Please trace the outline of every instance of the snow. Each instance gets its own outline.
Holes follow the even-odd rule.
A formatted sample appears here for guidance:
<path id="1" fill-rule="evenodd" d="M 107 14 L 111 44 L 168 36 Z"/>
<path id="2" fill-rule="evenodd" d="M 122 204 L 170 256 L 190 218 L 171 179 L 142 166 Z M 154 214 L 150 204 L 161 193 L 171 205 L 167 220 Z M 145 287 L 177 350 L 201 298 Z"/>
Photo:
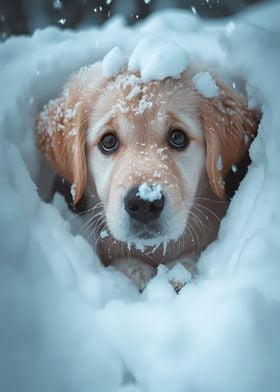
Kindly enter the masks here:
<path id="1" fill-rule="evenodd" d="M 159 265 L 156 276 L 151 282 L 148 286 L 144 293 L 144 297 L 149 301 L 164 301 L 169 300 L 173 298 L 175 298 L 176 294 L 169 282 L 168 275 L 168 268 L 163 265 Z"/>
<path id="2" fill-rule="evenodd" d="M 66 23 L 66 19 L 64 18 L 60 18 L 58 22 L 59 24 L 64 25 Z"/>
<path id="3" fill-rule="evenodd" d="M 108 53 L 107 53 L 102 62 L 102 76 L 107 77 L 111 77 L 116 75 L 125 64 L 127 60 L 126 56 L 122 53 L 119 47 L 115 47 Z"/>
<path id="4" fill-rule="evenodd" d="M 99 237 L 102 239 L 103 239 L 109 236 L 109 232 L 106 230 L 102 230 L 100 233 Z"/>
<path id="5" fill-rule="evenodd" d="M 119 88 L 131 88 L 127 95 L 125 99 L 119 99 L 115 106 L 120 112 L 125 113 L 132 110 L 136 115 L 142 114 L 146 109 L 152 108 L 153 104 L 149 96 L 145 94 L 145 90 L 143 87 L 143 82 L 140 77 L 133 74 L 127 75 L 119 74 L 114 82 Z M 142 96 L 137 106 L 132 109 L 127 105 L 127 100 L 129 101 L 142 92 Z M 107 87 L 108 91 L 112 91 L 114 88 L 114 84 L 110 83 Z"/>
<path id="6" fill-rule="evenodd" d="M 160 200 L 162 197 L 162 189 L 160 184 L 150 184 L 144 183 L 139 186 L 138 191 L 136 194 L 140 199 L 151 202 L 156 200 Z"/>
<path id="7" fill-rule="evenodd" d="M 151 80 L 162 80 L 168 77 L 178 78 L 183 71 L 187 68 L 188 62 L 188 57 L 186 51 L 175 43 L 171 42 L 166 42 L 161 39 L 155 38 L 145 38 L 140 41 L 131 54 L 129 59 L 128 68 L 129 71 L 133 72 L 140 71 L 142 81 L 147 82 Z M 175 57 L 177 61 L 174 61 Z"/>
<path id="8" fill-rule="evenodd" d="M 76 185 L 74 182 L 71 186 L 70 191 L 72 198 L 73 202 L 75 200 L 76 194 Z"/>
<path id="9" fill-rule="evenodd" d="M 143 96 L 139 102 L 139 103 L 136 114 L 141 114 L 147 109 L 151 108 L 153 104 L 152 102 L 147 96 L 143 95 Z"/>
<path id="10" fill-rule="evenodd" d="M 31 37 L 13 37 L 0 45 L 1 78 L 0 101 L 0 271 L 0 391 L 97 391 L 104 392 L 146 391 L 253 392 L 280 391 L 280 339 L 279 334 L 280 312 L 280 243 L 279 176 L 280 124 L 279 85 L 280 54 L 279 3 L 263 4 L 235 17 L 229 30 L 229 20 L 205 21 L 190 13 L 176 10 L 158 12 L 134 28 L 126 27 L 119 18 L 100 28 L 76 32 L 51 28 L 38 31 Z M 216 241 L 205 250 L 198 264 L 199 275 L 177 295 L 169 283 L 168 273 L 163 266 L 141 295 L 124 276 L 113 269 L 101 265 L 92 247 L 74 230 L 81 218 L 65 212 L 65 203 L 56 197 L 53 203 L 45 204 L 41 197 L 47 197 L 49 172 L 35 146 L 32 131 L 36 114 L 49 99 L 56 97 L 72 71 L 101 59 L 116 45 L 125 53 L 133 52 L 139 42 L 151 34 L 154 38 L 168 37 L 186 50 L 190 59 L 199 59 L 227 77 L 229 82 L 245 79 L 245 90 L 250 92 L 251 103 L 261 107 L 263 114 L 258 134 L 250 149 L 252 162 L 247 175 L 233 199 Z M 164 61 L 160 72 L 154 68 L 154 77 L 168 74 L 169 63 Z"/>
<path id="11" fill-rule="evenodd" d="M 169 281 L 176 281 L 185 284 L 191 281 L 191 275 L 189 271 L 188 271 L 179 261 L 173 268 L 168 271 L 168 277 Z"/>
<path id="12" fill-rule="evenodd" d="M 217 96 L 219 91 L 219 90 L 211 74 L 207 71 L 208 72 L 200 72 L 195 75 L 192 79 L 193 84 L 197 91 L 207 98 L 211 98 Z"/>
<path id="13" fill-rule="evenodd" d="M 63 8 L 63 4 L 61 0 L 54 0 L 53 3 L 53 8 L 56 10 L 61 10 Z"/>
<path id="14" fill-rule="evenodd" d="M 218 156 L 217 163 L 216 162 L 216 167 L 218 171 L 222 171 L 223 170 L 223 166 L 222 157 L 220 156 Z"/>

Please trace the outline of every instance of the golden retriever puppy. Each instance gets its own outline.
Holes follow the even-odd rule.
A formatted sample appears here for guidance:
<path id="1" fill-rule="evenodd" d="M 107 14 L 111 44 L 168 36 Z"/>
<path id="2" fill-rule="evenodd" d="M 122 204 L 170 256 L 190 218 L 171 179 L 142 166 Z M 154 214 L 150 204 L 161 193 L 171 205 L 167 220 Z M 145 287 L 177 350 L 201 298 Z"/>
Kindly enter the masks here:
<path id="1" fill-rule="evenodd" d="M 228 206 L 225 193 L 225 178 L 232 168 L 244 156 L 257 129 L 258 114 L 248 109 L 246 100 L 214 77 L 218 92 L 208 99 L 194 87 L 193 78 L 197 71 L 195 67 L 190 67 L 177 79 L 170 78 L 143 83 L 138 73 L 130 73 L 125 66 L 115 77 L 103 78 L 101 65 L 97 63 L 82 69 L 72 76 L 64 88 L 61 96 L 48 104 L 40 115 L 37 123 L 39 147 L 57 173 L 69 181 L 74 205 L 86 194 L 89 211 L 96 235 L 96 251 L 104 265 L 113 265 L 132 279 L 139 289 L 143 290 L 147 283 L 156 273 L 157 266 L 161 263 L 170 268 L 177 262 L 182 263 L 191 274 L 195 274 L 195 264 L 201 251 L 217 236 L 220 220 L 224 215 Z"/>

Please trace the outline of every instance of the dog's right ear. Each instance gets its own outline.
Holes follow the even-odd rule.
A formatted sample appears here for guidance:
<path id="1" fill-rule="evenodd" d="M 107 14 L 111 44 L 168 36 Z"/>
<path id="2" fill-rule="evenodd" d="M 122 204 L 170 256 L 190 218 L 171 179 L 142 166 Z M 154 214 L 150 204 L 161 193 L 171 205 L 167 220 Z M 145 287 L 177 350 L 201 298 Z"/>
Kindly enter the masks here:
<path id="1" fill-rule="evenodd" d="M 72 78 L 64 89 L 61 97 L 50 102 L 39 115 L 37 123 L 38 138 L 37 140 L 39 148 L 46 157 L 58 174 L 68 180 L 72 185 L 72 196 L 74 205 L 79 201 L 83 193 L 85 187 L 87 176 L 86 153 L 85 148 L 86 130 L 88 126 L 88 120 L 85 93 L 75 78 Z"/>

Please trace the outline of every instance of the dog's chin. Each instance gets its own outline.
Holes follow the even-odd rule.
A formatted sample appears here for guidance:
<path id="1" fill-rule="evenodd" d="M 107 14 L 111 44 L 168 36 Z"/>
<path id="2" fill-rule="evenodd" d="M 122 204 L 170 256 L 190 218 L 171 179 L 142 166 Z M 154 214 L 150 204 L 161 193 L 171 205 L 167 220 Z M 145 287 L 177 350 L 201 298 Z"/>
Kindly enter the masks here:
<path id="1" fill-rule="evenodd" d="M 162 244 L 164 248 L 165 248 L 170 241 L 174 240 L 174 239 L 170 237 L 170 235 L 163 233 L 148 231 L 143 231 L 135 233 L 131 232 L 126 236 L 123 238 L 119 238 L 120 241 L 123 242 L 127 243 L 129 247 L 132 246 L 136 248 L 136 249 L 143 250 L 149 248 L 156 248 L 161 246 Z"/>
<path id="2" fill-rule="evenodd" d="M 166 245 L 170 240 L 170 238 L 166 235 L 157 235 L 152 233 L 146 232 L 147 233 L 143 233 L 136 235 L 131 235 L 127 238 L 126 242 L 130 245 L 132 245 L 141 250 L 141 249 L 146 248 L 154 248 L 158 247 L 162 245 Z"/>
<path id="3" fill-rule="evenodd" d="M 142 249 L 148 247 L 152 247 L 154 248 L 167 243 L 173 239 L 169 235 L 158 231 L 146 230 L 139 231 L 135 231 L 131 230 L 130 232 L 125 234 L 120 232 L 114 233 L 112 232 L 113 237 L 117 240 L 128 244 L 128 246 L 133 246 L 138 249 Z"/>
<path id="4" fill-rule="evenodd" d="M 155 233 L 147 231 L 143 231 L 143 232 L 136 234 L 134 237 L 138 240 L 153 241 L 158 239 L 156 238 L 159 238 L 163 236 L 159 233 Z"/>
<path id="5" fill-rule="evenodd" d="M 133 246 L 138 249 L 151 248 L 155 248 L 163 245 L 164 249 L 168 243 L 172 241 L 177 241 L 182 235 L 185 229 L 185 226 L 177 227 L 177 230 L 166 230 L 164 225 L 160 222 L 154 221 L 144 225 L 138 222 L 130 221 L 124 229 L 121 224 L 118 228 L 114 225 L 110 226 L 110 222 L 106 222 L 113 237 L 118 241 L 128 244 L 128 246 Z"/>

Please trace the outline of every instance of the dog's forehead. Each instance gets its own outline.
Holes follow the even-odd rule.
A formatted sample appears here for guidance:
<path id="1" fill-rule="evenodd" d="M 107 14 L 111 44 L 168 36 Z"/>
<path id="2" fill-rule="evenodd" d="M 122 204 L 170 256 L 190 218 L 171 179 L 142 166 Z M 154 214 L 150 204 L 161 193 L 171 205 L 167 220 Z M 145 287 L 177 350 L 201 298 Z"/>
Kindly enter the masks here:
<path id="1" fill-rule="evenodd" d="M 144 83 L 138 75 L 125 73 L 119 75 L 115 78 L 109 81 L 104 87 L 102 94 L 103 98 L 111 108 L 112 112 L 116 114 L 124 114 L 128 117 L 133 118 L 152 112 L 159 109 L 159 107 L 167 103 L 171 100 L 172 95 L 171 86 L 171 81 L 151 81 Z"/>
<path id="2" fill-rule="evenodd" d="M 183 100 L 192 101 L 192 94 L 187 87 L 188 81 L 185 72 L 179 79 L 167 78 L 163 80 L 154 80 L 146 82 L 142 81 L 139 75 L 125 72 L 120 74 L 114 78 L 105 83 L 101 92 L 101 101 L 104 105 L 104 100 L 115 114 L 121 113 L 124 114 L 128 117 L 134 118 L 141 115 L 156 111 L 167 105 L 172 106 L 176 105 Z"/>
<path id="3" fill-rule="evenodd" d="M 161 81 L 151 81 L 144 83 L 138 75 L 125 72 L 107 80 L 99 91 L 99 97 L 95 103 L 91 123 L 95 125 L 92 130 L 91 134 L 94 135 L 102 125 L 103 128 L 107 124 L 114 129 L 121 130 L 122 134 L 126 136 L 132 135 L 134 137 L 139 135 L 148 137 L 155 133 L 160 135 L 165 131 L 170 122 L 174 120 L 174 117 L 181 117 L 194 116 L 197 108 L 195 95 L 189 84 L 188 79 L 184 73 L 179 79 L 167 78 Z"/>

